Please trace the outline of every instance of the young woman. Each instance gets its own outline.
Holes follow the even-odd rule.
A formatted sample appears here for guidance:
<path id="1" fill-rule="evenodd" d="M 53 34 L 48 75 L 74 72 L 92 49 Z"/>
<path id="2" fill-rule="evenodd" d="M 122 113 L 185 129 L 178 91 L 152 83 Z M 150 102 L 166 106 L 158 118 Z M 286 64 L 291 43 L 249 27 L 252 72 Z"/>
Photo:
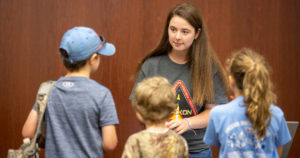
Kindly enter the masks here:
<path id="1" fill-rule="evenodd" d="M 208 145 L 203 142 L 203 138 L 205 133 L 205 129 L 208 123 L 210 109 L 217 104 L 222 104 L 227 102 L 226 89 L 226 77 L 220 63 L 209 44 L 206 27 L 200 12 L 195 6 L 189 3 L 183 3 L 174 7 L 170 12 L 167 18 L 162 37 L 157 46 L 147 55 L 143 58 L 137 69 L 137 75 L 136 82 L 130 97 L 132 100 L 135 86 L 145 78 L 159 75 L 168 79 L 176 91 L 176 97 L 178 104 L 178 112 L 181 116 L 176 118 L 185 118 L 183 119 L 174 119 L 169 121 L 166 126 L 184 137 L 188 142 L 190 157 L 198 156 L 211 157 L 211 152 Z"/>
<path id="2" fill-rule="evenodd" d="M 236 98 L 229 103 L 223 106 L 219 106 L 211 110 L 209 122 L 204 140 L 209 145 L 220 147 L 219 157 L 233 158 L 242 157 L 256 157 L 275 158 L 280 157 L 282 148 L 282 146 L 291 140 L 291 139 L 282 110 L 278 107 L 272 104 L 275 100 L 275 96 L 272 90 L 272 85 L 269 74 L 268 66 L 263 57 L 249 49 L 242 49 L 233 55 L 233 56 L 229 62 L 229 70 L 230 74 L 229 79 L 232 90 L 234 93 Z"/>

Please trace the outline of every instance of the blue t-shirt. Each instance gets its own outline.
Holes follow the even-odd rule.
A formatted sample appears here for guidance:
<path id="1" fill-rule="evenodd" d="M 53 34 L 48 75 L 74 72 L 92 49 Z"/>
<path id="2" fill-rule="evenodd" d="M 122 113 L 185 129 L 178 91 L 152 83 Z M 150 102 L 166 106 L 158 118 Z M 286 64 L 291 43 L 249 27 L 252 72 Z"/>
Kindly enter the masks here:
<path id="1" fill-rule="evenodd" d="M 101 127 L 109 125 L 113 125 L 119 123 L 113 98 L 109 90 L 105 87 L 93 80 L 85 77 L 61 77 L 54 85 L 49 96 L 47 107 L 45 113 L 46 140 L 45 151 L 46 158 L 88 158 L 103 157 Z"/>
<path id="2" fill-rule="evenodd" d="M 209 123 L 205 134 L 204 141 L 206 143 L 213 146 L 220 146 L 219 158 L 238 158 L 243 157 L 274 158 L 278 157 L 277 151 L 277 147 L 281 146 L 292 140 L 284 117 L 284 114 L 280 108 L 274 105 L 271 105 L 270 108 L 272 116 L 270 125 L 267 130 L 266 135 L 261 139 L 257 139 L 256 135 L 253 133 L 253 129 L 251 124 L 245 114 L 246 107 L 244 104 L 244 99 L 242 96 L 235 99 L 227 104 L 215 107 L 211 110 Z"/>

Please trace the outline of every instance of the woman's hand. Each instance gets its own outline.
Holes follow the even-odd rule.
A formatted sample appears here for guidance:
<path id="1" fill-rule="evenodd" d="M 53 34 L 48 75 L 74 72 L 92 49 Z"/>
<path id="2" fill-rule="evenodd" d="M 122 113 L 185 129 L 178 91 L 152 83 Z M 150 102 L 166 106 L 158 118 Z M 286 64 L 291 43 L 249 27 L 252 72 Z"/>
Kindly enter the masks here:
<path id="1" fill-rule="evenodd" d="M 181 119 L 173 119 L 175 120 L 171 120 L 167 122 L 166 123 L 166 127 L 170 129 L 171 130 L 175 131 L 177 134 L 181 134 L 187 131 L 188 129 L 189 131 L 189 126 L 187 120 Z"/>

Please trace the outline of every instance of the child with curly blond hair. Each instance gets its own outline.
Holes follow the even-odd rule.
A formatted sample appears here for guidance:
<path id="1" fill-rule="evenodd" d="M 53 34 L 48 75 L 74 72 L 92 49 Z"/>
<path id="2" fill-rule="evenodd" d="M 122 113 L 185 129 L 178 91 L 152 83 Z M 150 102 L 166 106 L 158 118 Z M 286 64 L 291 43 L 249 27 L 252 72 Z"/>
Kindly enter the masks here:
<path id="1" fill-rule="evenodd" d="M 160 77 L 153 77 L 145 79 L 138 84 L 134 92 L 134 98 L 132 104 L 136 112 L 137 118 L 141 122 L 145 125 L 146 129 L 132 135 L 128 139 L 125 145 L 123 153 L 122 158 L 141 157 L 147 158 L 147 157 L 151 158 L 155 157 L 160 158 L 166 157 L 179 158 L 183 158 L 188 157 L 188 149 L 187 144 L 184 138 L 173 131 L 168 129 L 165 124 L 168 120 L 171 114 L 176 108 L 176 98 L 175 91 L 170 84 L 166 78 Z"/>

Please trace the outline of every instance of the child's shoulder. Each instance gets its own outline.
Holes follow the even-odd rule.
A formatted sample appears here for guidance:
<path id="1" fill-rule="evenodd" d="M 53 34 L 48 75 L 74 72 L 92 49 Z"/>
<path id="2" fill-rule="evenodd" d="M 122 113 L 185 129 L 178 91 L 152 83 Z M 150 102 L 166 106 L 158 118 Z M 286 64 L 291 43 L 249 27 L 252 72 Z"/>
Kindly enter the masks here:
<path id="1" fill-rule="evenodd" d="M 92 92 L 102 92 L 100 93 L 106 92 L 104 93 L 109 92 L 109 89 L 100 83 L 92 79 L 85 77 L 62 77 L 58 79 L 55 85 L 57 88 L 68 89 L 72 88 L 75 90 L 79 89 L 84 90 L 86 90 Z"/>
<path id="2" fill-rule="evenodd" d="M 280 107 L 276 105 L 271 104 L 270 109 L 270 110 L 272 114 L 275 118 L 280 118 L 284 117 L 284 113 Z"/>
<path id="3" fill-rule="evenodd" d="M 272 103 L 270 107 L 271 113 L 272 111 L 280 114 L 283 113 L 282 109 L 278 106 L 273 104 Z"/>
<path id="4" fill-rule="evenodd" d="M 224 114 L 231 115 L 235 113 L 239 113 L 240 111 L 244 110 L 245 107 L 243 101 L 243 97 L 239 97 L 225 104 L 218 105 L 214 107 L 211 111 L 211 115 L 216 115 L 218 116 Z"/>
<path id="5" fill-rule="evenodd" d="M 128 139 L 133 140 L 139 140 L 137 139 L 145 140 L 154 138 L 158 137 L 156 138 L 160 138 L 162 137 L 170 139 L 178 140 L 182 141 L 181 140 L 185 141 L 185 140 L 182 136 L 171 130 L 167 130 L 163 132 L 157 132 L 149 130 L 144 130 L 140 131 L 131 135 L 130 135 Z"/>
<path id="6" fill-rule="evenodd" d="M 168 134 L 171 138 L 172 139 L 173 139 L 180 143 L 186 144 L 187 143 L 184 137 L 178 134 L 172 130 L 170 130 L 169 129 Z"/>

